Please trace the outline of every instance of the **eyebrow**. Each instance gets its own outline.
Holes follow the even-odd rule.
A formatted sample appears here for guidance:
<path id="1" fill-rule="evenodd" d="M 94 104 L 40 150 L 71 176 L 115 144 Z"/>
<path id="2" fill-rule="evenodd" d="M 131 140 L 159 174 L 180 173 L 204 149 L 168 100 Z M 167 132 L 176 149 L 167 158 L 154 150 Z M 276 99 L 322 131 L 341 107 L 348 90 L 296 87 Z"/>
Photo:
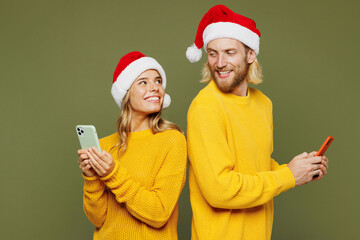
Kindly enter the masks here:
<path id="1" fill-rule="evenodd" d="M 223 52 L 234 51 L 238 50 L 235 48 L 231 48 L 227 49 L 221 50 Z M 211 48 L 208 48 L 207 51 L 210 52 L 208 51 L 212 51 L 219 52 Z"/>
<path id="2" fill-rule="evenodd" d="M 144 78 L 140 78 L 135 81 L 138 81 L 149 79 L 146 77 L 142 77 Z"/>
<path id="3" fill-rule="evenodd" d="M 146 77 L 142 77 L 144 78 L 140 78 L 135 81 L 147 80 L 150 78 Z M 156 79 L 162 79 L 161 76 L 157 76 L 157 77 L 154 78 Z"/>

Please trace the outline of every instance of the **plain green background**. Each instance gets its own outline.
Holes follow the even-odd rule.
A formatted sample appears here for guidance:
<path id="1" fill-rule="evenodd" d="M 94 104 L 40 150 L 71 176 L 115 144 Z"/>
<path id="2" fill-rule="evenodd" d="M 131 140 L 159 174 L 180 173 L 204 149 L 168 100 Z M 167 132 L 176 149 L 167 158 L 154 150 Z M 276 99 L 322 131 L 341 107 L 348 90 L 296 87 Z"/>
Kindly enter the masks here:
<path id="1" fill-rule="evenodd" d="M 0 239 L 91 239 L 93 230 L 82 209 L 82 176 L 77 164 L 77 150 L 79 145 L 75 130 L 76 124 L 95 124 L 100 138 L 113 133 L 119 111 L 110 94 L 113 72 L 120 57 L 129 51 L 138 50 L 157 59 L 164 68 L 168 79 L 167 91 L 172 98 L 172 105 L 164 113 L 164 117 L 179 124 L 186 131 L 186 113 L 192 99 L 204 85 L 199 83 L 201 67 L 205 59 L 191 65 L 185 57 L 185 49 L 193 43 L 198 23 L 207 10 L 214 5 L 221 3 L 225 4 L 236 12 L 255 19 L 262 34 L 259 59 L 263 67 L 265 81 L 257 87 L 272 99 L 274 106 L 274 134 L 275 148 L 273 156 L 279 163 L 287 163 L 293 156 L 305 151 L 317 150 L 328 135 L 333 135 L 335 140 L 327 155 L 330 160 L 329 174 L 322 180 L 289 191 L 275 198 L 275 216 L 272 239 L 315 239 L 319 240 L 356 239 L 358 234 L 360 193 L 358 185 L 359 153 L 359 67 L 360 32 L 359 1 L 328 1 L 311 0 L 299 1 L 277 0 L 271 1 L 213 1 L 209 0 L 195 1 L 102 1 L 0 0 L 0 23 L 1 159 Z M 180 198 L 179 239 L 190 239 L 191 210 L 187 183 Z"/>

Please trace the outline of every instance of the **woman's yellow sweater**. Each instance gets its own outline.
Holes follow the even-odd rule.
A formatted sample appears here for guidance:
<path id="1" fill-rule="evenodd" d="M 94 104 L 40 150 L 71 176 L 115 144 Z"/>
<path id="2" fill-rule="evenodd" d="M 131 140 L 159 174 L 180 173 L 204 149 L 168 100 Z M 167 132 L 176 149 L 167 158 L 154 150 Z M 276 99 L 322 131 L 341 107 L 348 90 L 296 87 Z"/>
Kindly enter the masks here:
<path id="1" fill-rule="evenodd" d="M 130 133 L 126 152 L 119 158 L 117 148 L 112 148 L 120 141 L 117 133 L 111 135 L 100 140 L 101 149 L 111 153 L 115 161 L 115 168 L 109 175 L 103 178 L 85 176 L 83 204 L 85 212 L 88 218 L 95 226 L 94 239 L 108 240 L 115 239 L 177 239 L 178 199 L 183 188 L 186 176 L 186 166 L 187 158 L 185 137 L 178 130 L 169 130 L 155 134 L 149 129 L 142 131 Z"/>
<path id="2" fill-rule="evenodd" d="M 271 157 L 273 146 L 272 104 L 270 100 L 258 90 L 249 87 L 247 97 L 240 97 L 233 94 L 225 94 L 218 89 L 213 80 L 202 90 L 193 101 L 188 112 L 188 126 L 187 133 L 189 158 L 190 162 L 189 173 L 190 198 L 193 212 L 192 225 L 192 239 L 211 240 L 225 239 L 262 240 L 270 239 L 273 219 L 273 198 L 279 194 L 295 186 L 295 181 L 291 171 L 286 165 L 279 166 Z"/>

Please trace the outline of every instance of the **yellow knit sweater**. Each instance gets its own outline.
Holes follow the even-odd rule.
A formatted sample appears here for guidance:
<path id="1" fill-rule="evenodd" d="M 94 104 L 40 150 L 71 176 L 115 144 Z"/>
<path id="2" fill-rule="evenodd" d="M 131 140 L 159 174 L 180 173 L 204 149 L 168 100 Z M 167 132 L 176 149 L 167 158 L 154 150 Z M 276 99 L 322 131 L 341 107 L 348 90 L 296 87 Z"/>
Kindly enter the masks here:
<path id="1" fill-rule="evenodd" d="M 107 176 L 103 178 L 85 176 L 83 206 L 88 219 L 95 225 L 94 239 L 108 240 L 117 239 L 154 239 L 158 240 L 165 239 L 177 239 L 178 199 L 184 185 L 186 174 L 186 141 L 184 136 L 176 130 L 169 130 L 155 134 L 149 129 L 142 131 L 130 133 L 126 152 L 119 159 L 116 148 L 112 149 L 119 141 L 119 137 L 116 133 L 100 140 L 101 149 L 112 154 L 116 164 L 114 170 Z"/>
<path id="2" fill-rule="evenodd" d="M 233 94 L 224 94 L 217 87 L 213 80 L 201 91 L 193 101 L 188 112 L 188 125 L 187 132 L 189 161 L 189 175 L 190 197 L 193 212 L 192 225 L 192 239 L 211 240 L 225 239 L 258 240 L 270 239 L 273 219 L 273 198 L 279 194 L 295 186 L 295 181 L 291 170 L 285 165 L 279 166 L 271 157 L 273 146 L 272 103 L 267 97 L 258 90 L 249 87 L 247 97 L 240 97 Z"/>

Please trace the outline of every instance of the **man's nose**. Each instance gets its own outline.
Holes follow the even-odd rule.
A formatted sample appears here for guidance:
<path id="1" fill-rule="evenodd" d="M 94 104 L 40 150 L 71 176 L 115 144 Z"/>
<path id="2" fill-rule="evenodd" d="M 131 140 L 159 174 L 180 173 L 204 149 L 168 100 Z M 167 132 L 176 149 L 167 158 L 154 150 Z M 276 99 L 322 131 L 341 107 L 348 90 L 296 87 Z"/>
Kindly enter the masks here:
<path id="1" fill-rule="evenodd" d="M 217 66 L 218 68 L 222 68 L 226 67 L 227 63 L 226 57 L 222 54 L 219 54 L 217 62 Z"/>

